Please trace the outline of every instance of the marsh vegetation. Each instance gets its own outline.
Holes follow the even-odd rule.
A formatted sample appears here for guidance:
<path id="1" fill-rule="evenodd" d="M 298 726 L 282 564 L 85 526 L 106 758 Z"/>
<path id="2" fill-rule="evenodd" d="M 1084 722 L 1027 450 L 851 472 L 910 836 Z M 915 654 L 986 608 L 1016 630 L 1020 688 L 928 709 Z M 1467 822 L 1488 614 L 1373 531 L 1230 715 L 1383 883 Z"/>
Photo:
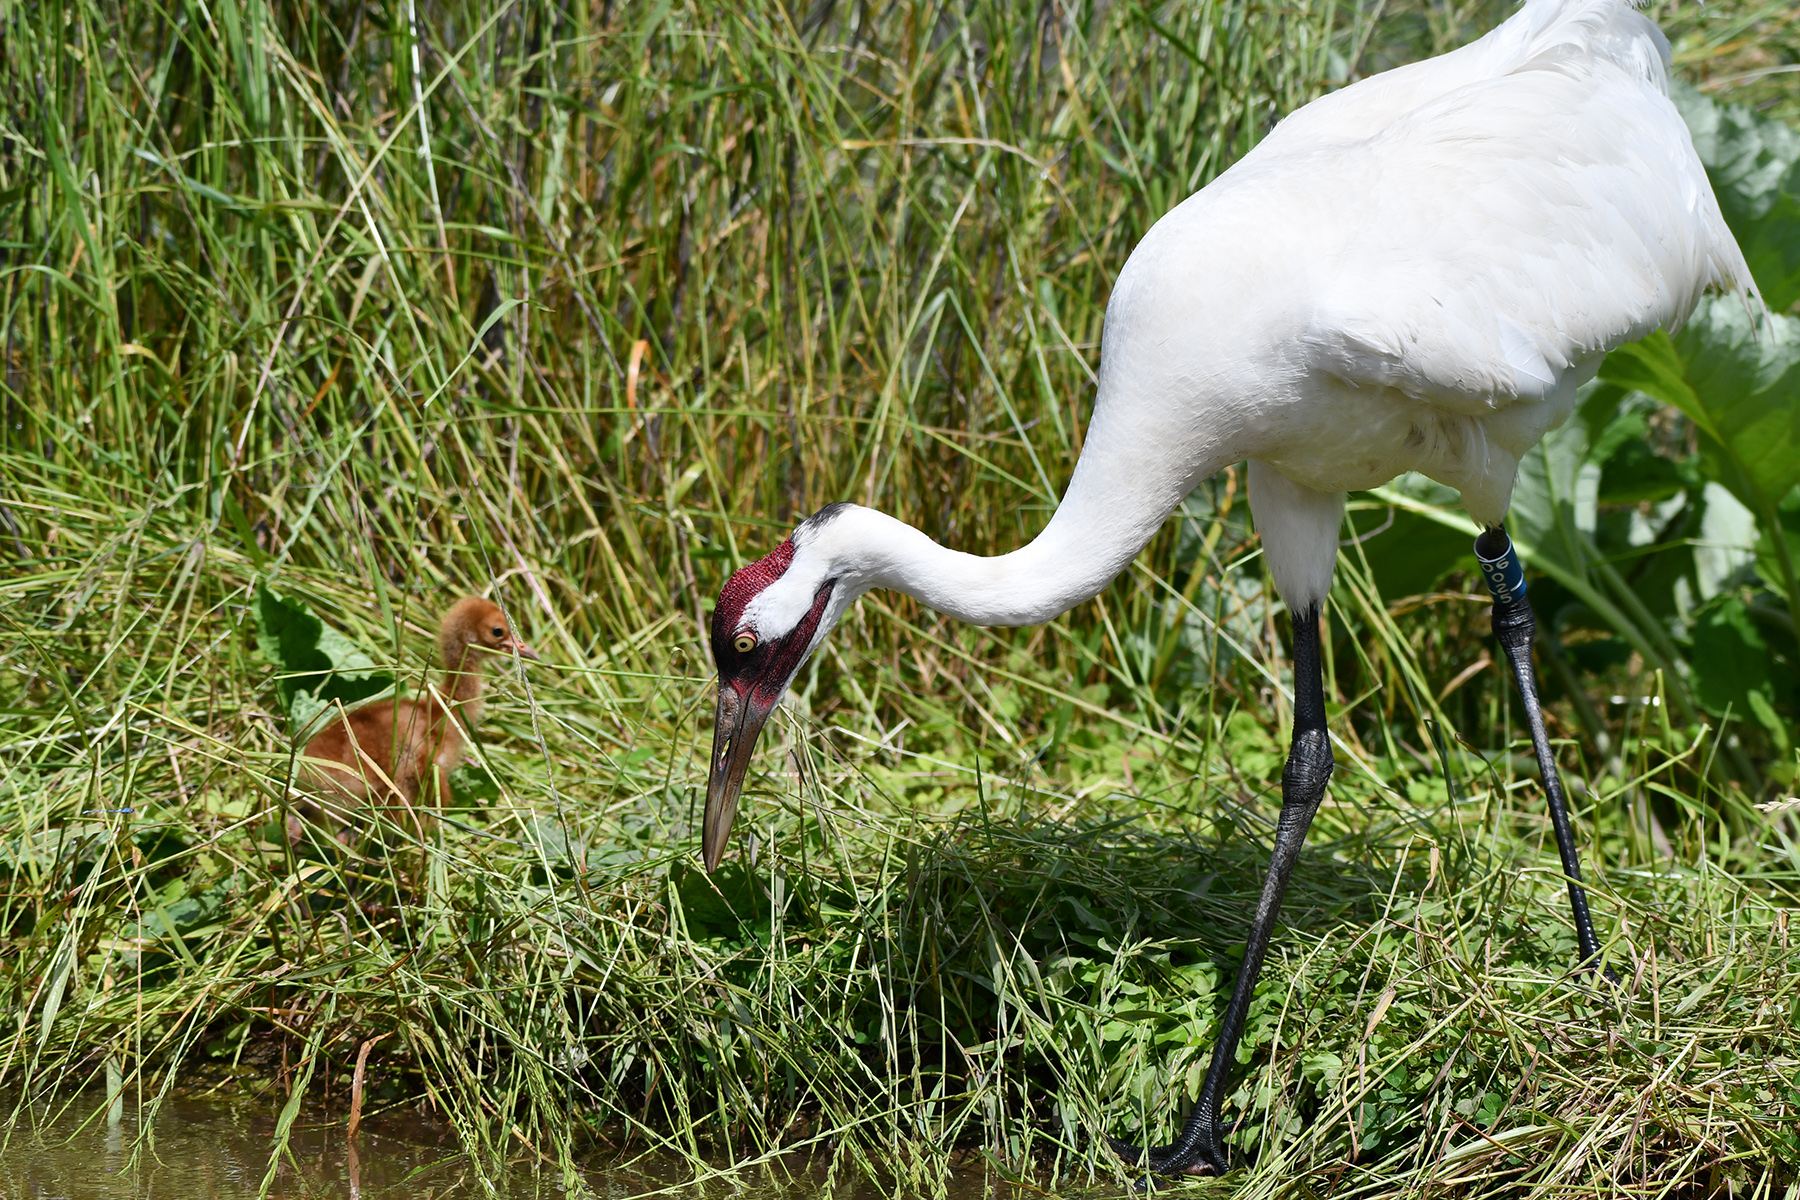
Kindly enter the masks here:
<path id="1" fill-rule="evenodd" d="M 50 0 L 0 7 L 0 665 L 0 993 L 8 1012 L 0 1082 L 23 1097 L 88 1093 L 148 1108 L 192 1088 L 238 1088 L 279 1108 L 272 1163 L 304 1100 L 347 1119 L 408 1107 L 449 1125 L 478 1177 L 522 1158 L 570 1180 L 592 1155 L 679 1154 L 696 1175 L 808 1151 L 839 1177 L 934 1192 L 953 1163 L 1062 1190 L 1116 1179 L 1100 1133 L 1161 1141 L 1198 1083 L 1266 859 L 1287 726 L 1286 616 L 1266 588 L 1238 471 L 1208 482 L 1108 593 L 1040 629 L 975 630 L 874 593 L 807 668 L 757 761 L 736 855 L 712 878 L 694 867 L 712 681 L 703 621 L 721 580 L 826 501 L 857 499 L 977 553 L 1013 548 L 1041 527 L 1079 451 L 1109 281 L 1147 226 L 1303 102 L 1348 79 L 1459 44 L 1503 15 L 1497 3 L 746 4 Z M 1800 1176 L 1800 996 L 1790 920 L 1800 883 L 1795 794 L 1800 530 L 1800 287 L 1800 23 L 1785 1 L 1652 6 L 1674 41 L 1682 105 L 1775 315 L 1759 333 L 1725 303 L 1612 359 L 1576 416 L 1527 466 L 1516 514 L 1545 628 L 1538 650 L 1617 992 L 1578 983 L 1560 871 L 1454 498 L 1418 479 L 1356 497 L 1331 605 L 1326 675 L 1340 766 L 1296 878 L 1241 1052 L 1231 1191 L 1336 1194 L 1786 1194 Z M 471 591 L 495 597 L 545 661 L 494 684 L 444 820 L 429 831 L 373 817 L 352 844 L 284 836 L 303 727 L 324 703 L 428 686 L 437 613 Z"/>

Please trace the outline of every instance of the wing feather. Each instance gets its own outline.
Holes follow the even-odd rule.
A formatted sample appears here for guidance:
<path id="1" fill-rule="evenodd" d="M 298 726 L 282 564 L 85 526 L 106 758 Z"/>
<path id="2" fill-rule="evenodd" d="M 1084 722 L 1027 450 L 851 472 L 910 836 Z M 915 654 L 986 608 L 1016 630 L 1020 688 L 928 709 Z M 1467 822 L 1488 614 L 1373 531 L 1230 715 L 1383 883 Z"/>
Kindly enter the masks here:
<path id="1" fill-rule="evenodd" d="M 1747 267 L 1723 220 L 1681 117 L 1667 98 L 1661 32 L 1619 0 L 1560 5 L 1536 0 L 1495 33 L 1406 77 L 1406 69 L 1372 79 L 1369 99 L 1350 103 L 1361 84 L 1300 112 L 1265 143 L 1267 166 L 1301 167 L 1341 199 L 1315 247 L 1312 318 L 1305 338 L 1314 368 L 1355 384 L 1391 387 L 1471 416 L 1567 390 L 1571 367 L 1582 375 L 1606 350 L 1662 327 L 1677 327 L 1708 288 L 1754 291 Z"/>
<path id="2" fill-rule="evenodd" d="M 1387 386 L 1475 415 L 1517 400 L 1540 400 L 1558 387 L 1568 369 L 1660 327 L 1675 328 L 1709 287 L 1750 290 L 1747 268 L 1723 221 L 1679 116 L 1664 95 L 1613 70 L 1581 75 L 1534 71 L 1462 88 L 1397 121 L 1354 151 L 1335 155 L 1358 199 L 1359 229 L 1324 258 L 1308 340 L 1316 366 L 1353 383 Z"/>

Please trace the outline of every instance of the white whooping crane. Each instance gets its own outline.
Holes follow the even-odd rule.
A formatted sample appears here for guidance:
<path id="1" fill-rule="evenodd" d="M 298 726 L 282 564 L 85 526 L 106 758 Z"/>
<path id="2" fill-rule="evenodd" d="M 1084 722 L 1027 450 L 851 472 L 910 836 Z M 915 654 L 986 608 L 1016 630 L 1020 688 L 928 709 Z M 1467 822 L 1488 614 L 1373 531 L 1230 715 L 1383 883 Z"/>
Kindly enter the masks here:
<path id="1" fill-rule="evenodd" d="M 1570 414 L 1576 393 L 1612 347 L 1681 322 L 1709 287 L 1755 296 L 1753 283 L 1667 90 L 1668 45 L 1660 31 L 1625 0 L 1530 0 L 1502 26 L 1460 50 L 1358 82 L 1296 111 L 1239 162 L 1155 223 L 1121 270 L 1107 307 L 1095 411 L 1065 496 L 1045 530 L 1026 547 L 989 559 L 948 550 L 890 515 L 836 503 L 803 522 L 771 555 L 738 571 L 723 588 L 711 624 L 720 681 L 702 853 L 709 870 L 720 861 L 757 735 L 803 662 L 858 597 L 874 587 L 897 589 L 938 611 L 982 626 L 1042 623 L 1096 594 L 1121 572 L 1197 482 L 1247 459 L 1249 500 L 1277 589 L 1293 615 L 1295 726 L 1271 866 L 1200 1098 L 1176 1144 L 1145 1150 L 1114 1142 L 1119 1153 L 1163 1173 L 1224 1171 L 1220 1100 L 1286 884 L 1332 770 L 1320 660 L 1319 613 L 1333 575 L 1345 495 L 1415 470 L 1455 488 L 1484 532 L 1475 546 L 1495 602 L 1493 623 L 1523 696 L 1571 897 L 1583 965 L 1599 956 L 1563 795 L 1539 710 L 1529 651 L 1534 625 L 1518 560 L 1503 529 L 1520 457 Z"/>

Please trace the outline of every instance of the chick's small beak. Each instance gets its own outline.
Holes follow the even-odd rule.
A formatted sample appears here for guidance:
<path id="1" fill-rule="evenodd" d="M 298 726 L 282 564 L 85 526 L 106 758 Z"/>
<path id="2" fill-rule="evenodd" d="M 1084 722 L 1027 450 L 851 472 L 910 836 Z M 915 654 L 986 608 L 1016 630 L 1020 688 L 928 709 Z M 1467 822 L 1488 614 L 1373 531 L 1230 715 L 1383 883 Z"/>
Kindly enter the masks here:
<path id="1" fill-rule="evenodd" d="M 524 641 L 515 637 L 507 640 L 501 644 L 501 649 L 516 654 L 519 658 L 530 661 L 541 661 L 539 654 Z"/>
<path id="2" fill-rule="evenodd" d="M 723 855 L 757 738 L 775 707 L 741 693 L 729 685 L 720 683 L 707 800 L 704 812 L 702 850 L 705 869 L 710 872 L 716 868 Z"/>

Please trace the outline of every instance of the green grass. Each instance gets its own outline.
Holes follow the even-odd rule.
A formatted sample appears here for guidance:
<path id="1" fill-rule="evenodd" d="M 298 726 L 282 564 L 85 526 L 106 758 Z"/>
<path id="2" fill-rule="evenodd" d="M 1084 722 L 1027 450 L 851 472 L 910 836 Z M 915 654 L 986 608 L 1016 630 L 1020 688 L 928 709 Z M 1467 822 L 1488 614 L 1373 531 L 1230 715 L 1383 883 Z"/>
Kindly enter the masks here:
<path id="1" fill-rule="evenodd" d="M 353 1063 L 372 1038 L 367 1109 L 418 1105 L 452 1124 L 477 1168 L 672 1149 L 701 1172 L 804 1147 L 899 1190 L 936 1190 L 952 1162 L 1065 1190 L 1118 1178 L 1098 1135 L 1162 1138 L 1197 1085 L 1264 866 L 1286 732 L 1286 614 L 1268 601 L 1237 473 L 1213 481 L 1101 599 L 1037 630 L 971 630 L 891 596 L 868 596 L 805 673 L 759 758 L 732 865 L 712 882 L 694 872 L 712 674 L 700 630 L 719 583 L 824 501 L 852 499 L 900 514 L 961 549 L 1010 549 L 1039 528 L 1078 454 L 1108 283 L 1149 223 L 1334 80 L 1452 46 L 1502 15 L 1499 5 L 929 5 L 285 6 L 124 2 L 5 7 L 1 144 L 0 841 L 4 1085 L 27 1097 L 120 1078 L 132 1104 L 192 1086 L 243 1086 L 347 1116 Z M 1580 660 L 1552 708 L 1618 994 L 1568 979 L 1574 937 L 1536 783 L 1472 582 L 1458 574 L 1385 598 L 1356 550 L 1341 562 L 1327 656 L 1340 769 L 1302 862 L 1240 1054 L 1238 1192 L 1783 1195 L 1800 1180 L 1800 1006 L 1788 923 L 1800 879 L 1794 812 L 1764 812 L 1794 769 L 1753 730 L 1675 716 L 1642 658 Z M 416 683 L 440 608 L 469 590 L 501 598 L 547 662 L 497 686 L 453 823 L 422 845 L 381 827 L 349 858 L 284 844 L 293 742 L 250 618 L 255 581 L 272 581 Z M 1716 82 L 1793 59 L 1795 25 L 1781 4 L 1660 10 L 1686 72 Z M 1792 115 L 1795 75 L 1762 74 L 1714 91 Z"/>

